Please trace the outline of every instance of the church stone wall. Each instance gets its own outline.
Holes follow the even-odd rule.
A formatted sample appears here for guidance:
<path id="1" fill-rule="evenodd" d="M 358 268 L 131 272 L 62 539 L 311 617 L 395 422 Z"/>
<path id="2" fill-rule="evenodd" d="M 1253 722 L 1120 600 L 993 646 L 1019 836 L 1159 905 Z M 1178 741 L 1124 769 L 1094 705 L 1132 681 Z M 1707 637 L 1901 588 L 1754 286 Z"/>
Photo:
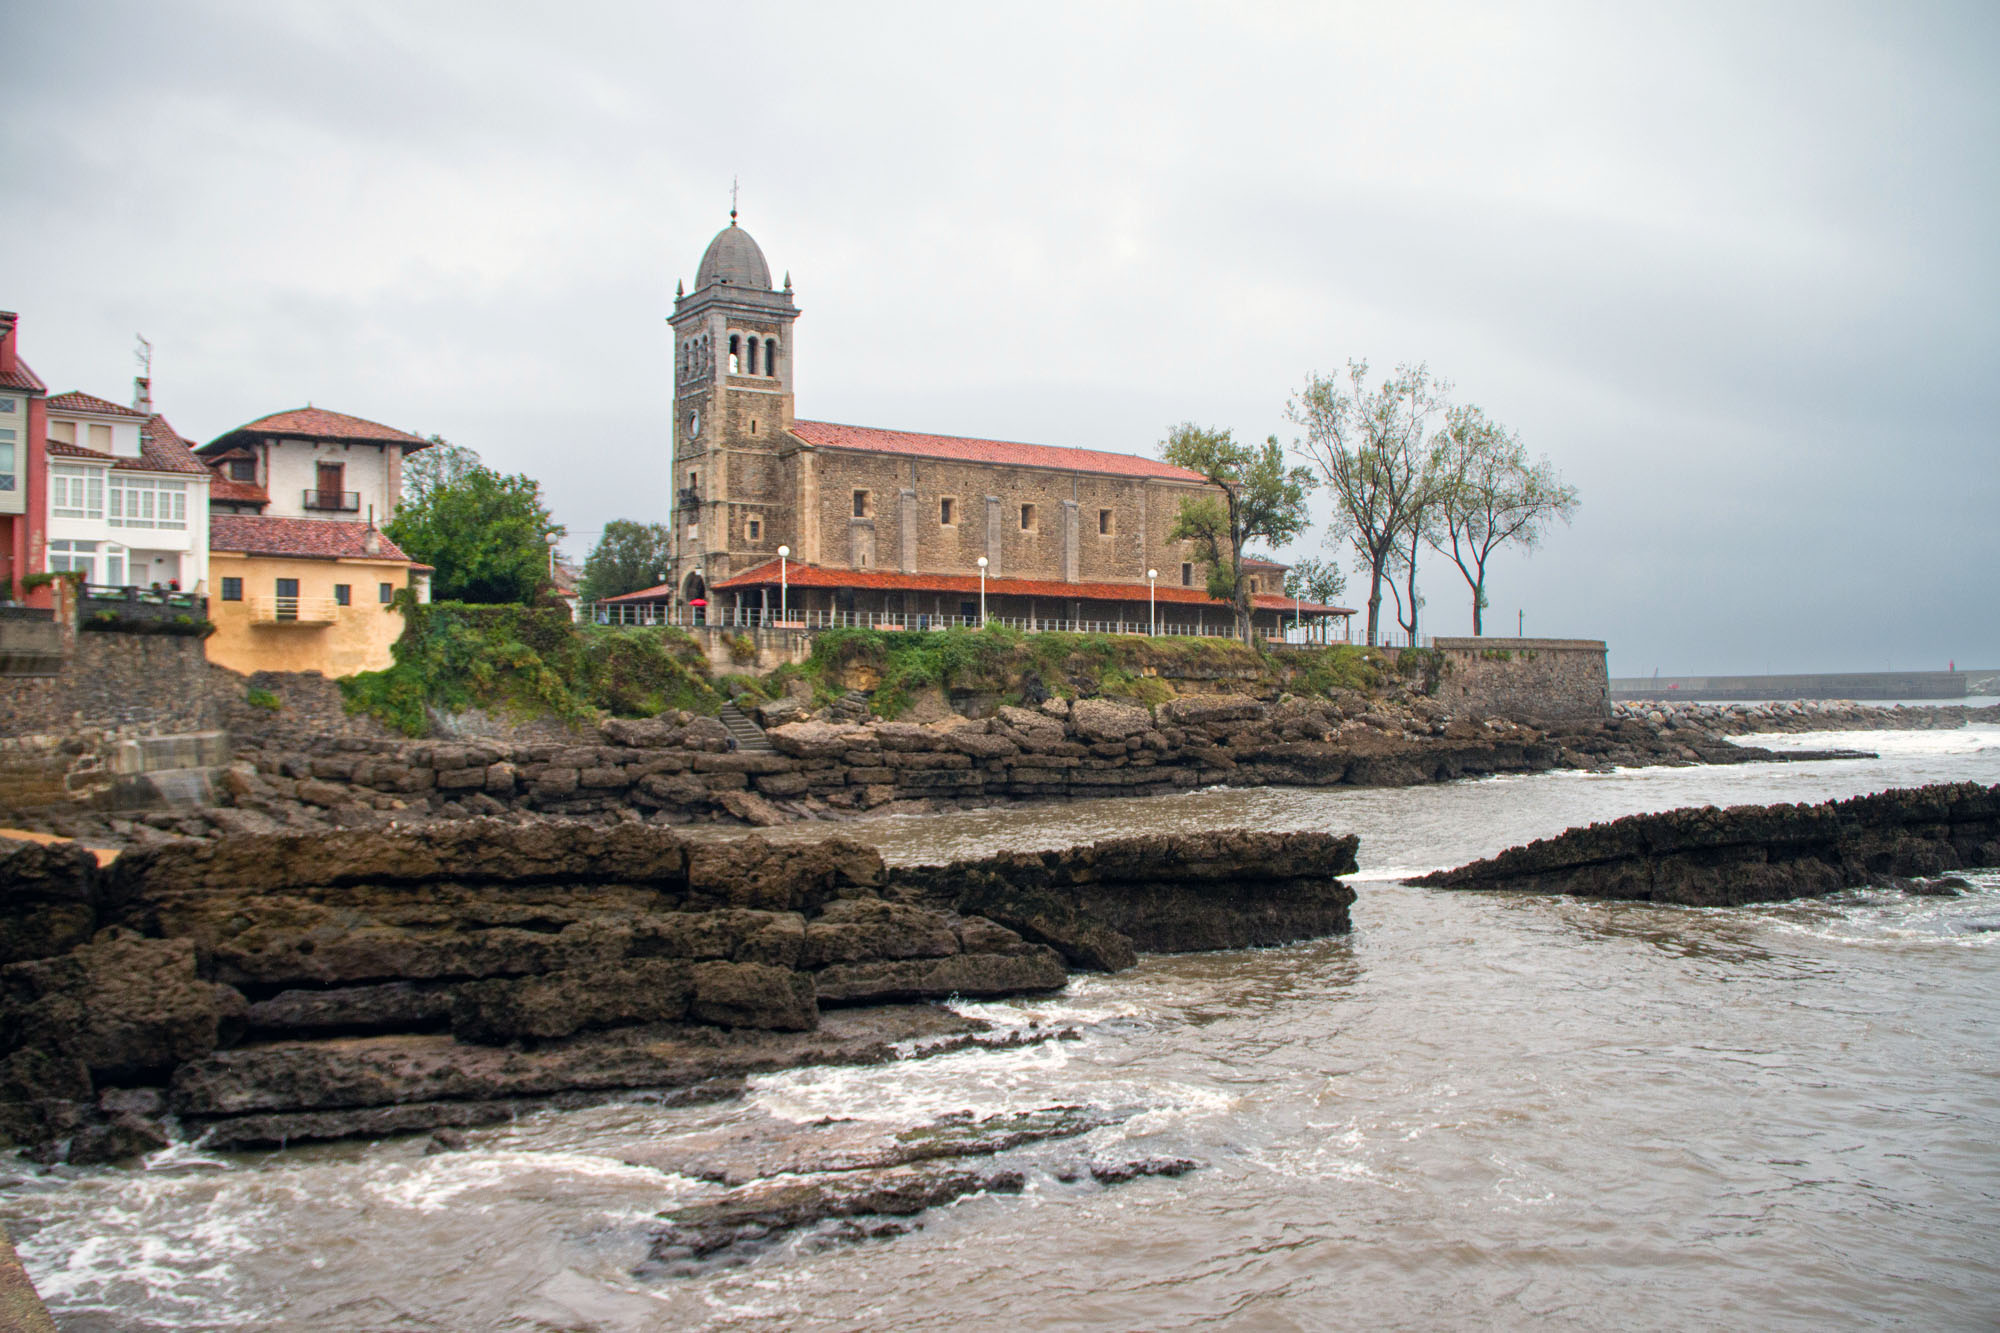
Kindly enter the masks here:
<path id="1" fill-rule="evenodd" d="M 1178 583 L 1180 563 L 1193 557 L 1187 544 L 1167 541 L 1181 499 L 1202 489 L 1160 480 L 830 449 L 816 450 L 818 524 L 822 535 L 819 563 L 831 567 L 850 566 L 858 549 L 870 550 L 870 570 L 972 574 L 982 553 L 992 559 L 995 577 L 1075 581 L 1143 582 L 1148 560 L 1158 562 L 1163 583 Z M 852 511 L 856 489 L 869 492 L 869 515 L 858 520 Z M 1021 505 L 1036 506 L 1033 530 L 1021 529 Z M 989 534 L 988 497 L 997 497 L 996 532 Z M 941 499 L 953 500 L 953 523 L 941 522 Z M 1109 532 L 1100 531 L 1100 511 L 1109 511 Z M 914 534 L 914 559 L 905 545 Z"/>

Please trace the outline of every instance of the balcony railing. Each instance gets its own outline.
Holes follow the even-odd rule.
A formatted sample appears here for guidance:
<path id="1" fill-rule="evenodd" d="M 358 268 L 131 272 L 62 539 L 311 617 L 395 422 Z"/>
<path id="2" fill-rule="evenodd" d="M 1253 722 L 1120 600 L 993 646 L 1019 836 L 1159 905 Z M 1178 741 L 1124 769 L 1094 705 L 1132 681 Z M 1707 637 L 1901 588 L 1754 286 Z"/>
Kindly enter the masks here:
<path id="1" fill-rule="evenodd" d="M 359 495 L 355 492 L 324 490 L 313 488 L 303 491 L 303 507 L 309 510 L 341 512 L 354 512 L 359 510 Z"/>
<path id="2" fill-rule="evenodd" d="M 338 605 L 333 598 L 272 597 L 251 599 L 247 602 L 251 624 L 261 626 L 318 628 L 334 624 L 338 615 Z"/>
<path id="3" fill-rule="evenodd" d="M 202 595 L 160 588 L 122 587 L 90 584 L 84 588 L 80 604 L 80 614 L 85 618 L 107 611 L 127 620 L 155 620 L 165 622 L 184 616 L 199 620 L 207 616 L 208 600 Z"/>

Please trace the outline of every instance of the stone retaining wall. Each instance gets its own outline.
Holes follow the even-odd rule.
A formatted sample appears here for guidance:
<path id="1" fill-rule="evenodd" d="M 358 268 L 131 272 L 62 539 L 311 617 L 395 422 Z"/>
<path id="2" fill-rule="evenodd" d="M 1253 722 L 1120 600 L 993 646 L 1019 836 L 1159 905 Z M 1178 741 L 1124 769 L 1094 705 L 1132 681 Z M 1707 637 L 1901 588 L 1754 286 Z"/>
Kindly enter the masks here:
<path id="1" fill-rule="evenodd" d="M 1602 640 L 1437 638 L 1433 646 L 1446 660 L 1435 697 L 1440 703 L 1461 714 L 1531 723 L 1602 721 L 1610 716 L 1606 645 Z"/>

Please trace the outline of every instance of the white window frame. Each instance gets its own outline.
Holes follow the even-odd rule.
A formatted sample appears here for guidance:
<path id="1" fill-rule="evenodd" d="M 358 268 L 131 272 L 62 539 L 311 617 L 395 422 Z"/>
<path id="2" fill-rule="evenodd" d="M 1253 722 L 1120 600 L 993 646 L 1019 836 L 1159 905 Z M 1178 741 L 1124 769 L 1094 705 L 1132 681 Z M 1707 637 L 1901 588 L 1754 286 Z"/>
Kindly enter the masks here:
<path id="1" fill-rule="evenodd" d="M 52 464 L 49 469 L 50 511 L 52 517 L 97 520 L 103 519 L 105 512 L 105 468 Z"/>
<path id="2" fill-rule="evenodd" d="M 150 477 L 123 475 L 113 472 L 110 481 L 107 514 L 110 527 L 186 530 L 186 501 L 187 483 Z"/>
<path id="3" fill-rule="evenodd" d="M 47 560 L 50 572 L 82 571 L 86 585 L 96 582 L 97 542 L 59 539 L 48 542 Z"/>

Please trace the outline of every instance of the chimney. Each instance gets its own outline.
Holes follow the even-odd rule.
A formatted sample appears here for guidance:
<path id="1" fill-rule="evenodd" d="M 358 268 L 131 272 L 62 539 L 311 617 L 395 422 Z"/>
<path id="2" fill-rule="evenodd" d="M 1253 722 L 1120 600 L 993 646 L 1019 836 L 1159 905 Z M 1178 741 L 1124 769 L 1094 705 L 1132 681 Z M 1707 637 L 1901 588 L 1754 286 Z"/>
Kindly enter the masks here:
<path id="1" fill-rule="evenodd" d="M 146 376 L 135 376 L 134 383 L 133 407 L 150 415 L 153 413 L 153 405 L 150 389 L 150 378 Z"/>
<path id="2" fill-rule="evenodd" d="M 382 548 L 382 539 L 380 533 L 371 525 L 366 531 L 363 538 L 363 548 L 365 553 L 370 556 L 380 555 Z"/>
<path id="3" fill-rule="evenodd" d="M 0 311 L 0 373 L 13 373 L 17 368 L 16 326 L 18 317 L 14 311 Z"/>

